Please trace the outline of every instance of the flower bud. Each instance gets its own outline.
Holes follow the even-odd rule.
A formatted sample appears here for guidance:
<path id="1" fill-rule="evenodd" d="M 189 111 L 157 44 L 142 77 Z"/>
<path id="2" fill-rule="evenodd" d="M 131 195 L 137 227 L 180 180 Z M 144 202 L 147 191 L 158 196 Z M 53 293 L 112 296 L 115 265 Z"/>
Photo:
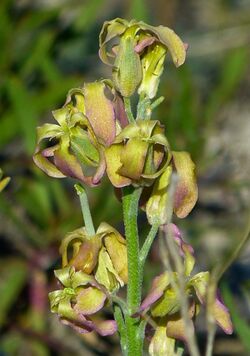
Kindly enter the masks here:
<path id="1" fill-rule="evenodd" d="M 122 36 L 120 42 L 117 55 L 114 63 L 113 72 L 113 78 L 116 89 L 120 92 L 122 96 L 126 97 L 130 97 L 135 91 L 141 81 L 142 75 L 142 71 L 139 54 L 135 52 L 134 48 L 135 46 L 135 42 L 134 38 L 137 28 L 133 27 L 129 27 Z"/>
<path id="2" fill-rule="evenodd" d="M 142 80 L 140 85 L 138 89 L 138 93 L 147 96 L 151 99 L 155 97 L 159 86 L 160 78 L 164 68 L 164 62 L 166 54 L 166 48 L 162 45 L 157 43 L 153 43 L 152 45 L 147 48 L 141 58 L 142 70 L 143 74 L 142 75 Z"/>

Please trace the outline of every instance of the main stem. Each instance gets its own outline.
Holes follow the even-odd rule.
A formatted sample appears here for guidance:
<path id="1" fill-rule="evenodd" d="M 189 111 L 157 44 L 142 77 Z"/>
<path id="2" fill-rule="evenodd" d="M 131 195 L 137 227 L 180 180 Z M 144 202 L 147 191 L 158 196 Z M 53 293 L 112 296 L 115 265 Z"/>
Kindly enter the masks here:
<path id="1" fill-rule="evenodd" d="M 141 298 L 141 281 L 140 272 L 139 249 L 139 243 L 137 221 L 139 200 L 141 193 L 141 188 L 127 187 L 123 189 L 123 208 L 125 231 L 127 245 L 128 267 L 127 301 L 128 313 L 125 318 L 127 339 L 127 356 L 138 356 L 142 355 L 142 342 L 139 330 L 140 323 L 139 319 L 131 316 L 139 309 Z"/>

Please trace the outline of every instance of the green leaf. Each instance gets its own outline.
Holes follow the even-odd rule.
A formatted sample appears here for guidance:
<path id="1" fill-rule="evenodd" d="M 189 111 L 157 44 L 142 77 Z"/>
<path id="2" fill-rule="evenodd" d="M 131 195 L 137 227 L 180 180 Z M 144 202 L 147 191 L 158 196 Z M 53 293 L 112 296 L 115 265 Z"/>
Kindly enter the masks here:
<path id="1" fill-rule="evenodd" d="M 27 90 L 22 83 L 18 78 L 12 77 L 8 83 L 8 92 L 10 99 L 11 103 L 13 107 L 15 124 L 19 127 L 20 133 L 24 136 L 24 141 L 27 151 L 30 155 L 34 150 L 35 145 L 36 127 L 38 118 L 37 116 L 37 112 L 33 104 L 33 102 Z"/>
<path id="2" fill-rule="evenodd" d="M 222 292 L 225 303 L 227 306 L 229 308 L 235 330 L 238 335 L 239 338 L 247 351 L 250 352 L 250 327 L 246 320 L 244 319 L 243 315 L 240 315 L 239 309 L 238 309 L 232 294 L 227 284 L 222 285 Z"/>
<path id="3" fill-rule="evenodd" d="M 0 266 L 0 294 L 1 298 L 0 309 L 0 326 L 2 326 L 6 321 L 9 310 L 18 298 L 21 291 L 26 281 L 28 272 L 27 269 L 27 265 L 23 261 L 19 260 L 2 259 Z"/>

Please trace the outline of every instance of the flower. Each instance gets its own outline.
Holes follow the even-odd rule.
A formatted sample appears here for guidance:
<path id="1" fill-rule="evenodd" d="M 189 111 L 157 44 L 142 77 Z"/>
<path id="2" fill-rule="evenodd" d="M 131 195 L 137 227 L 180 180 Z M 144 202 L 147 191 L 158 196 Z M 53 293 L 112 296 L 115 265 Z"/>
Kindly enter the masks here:
<path id="1" fill-rule="evenodd" d="M 61 245 L 60 250 L 62 257 L 62 267 L 73 266 L 77 271 L 81 271 L 88 274 L 93 274 L 98 283 L 104 286 L 110 292 L 116 291 L 120 286 L 124 286 L 127 282 L 128 277 L 127 273 L 127 259 L 126 240 L 116 230 L 106 223 L 102 222 L 97 230 L 96 235 L 92 236 L 88 236 L 84 227 L 67 234 Z M 70 252 L 71 254 L 71 258 L 69 258 Z"/>
<path id="2" fill-rule="evenodd" d="M 111 335 L 115 333 L 117 329 L 116 321 L 112 320 L 99 320 L 95 318 L 95 314 L 102 309 L 108 296 L 103 288 L 103 287 L 98 284 L 94 277 L 87 274 L 81 271 L 76 272 L 74 267 L 67 267 L 55 271 L 55 275 L 61 284 L 63 288 L 49 293 L 49 297 L 52 313 L 58 314 L 62 322 L 70 326 L 80 333 L 86 333 L 96 330 L 101 336 Z"/>
<path id="3" fill-rule="evenodd" d="M 115 138 L 116 134 L 120 132 L 122 126 L 126 126 L 126 117 L 122 114 L 123 107 L 123 103 L 119 97 L 115 92 L 110 81 L 105 80 L 97 82 L 85 84 L 83 88 L 73 89 L 69 92 L 66 102 L 62 108 L 53 112 L 53 115 L 58 124 L 45 124 L 37 129 L 37 145 L 33 158 L 36 165 L 50 176 L 58 178 L 69 176 L 91 186 L 98 185 L 106 169 L 104 153 L 104 147 L 110 145 Z M 113 96 L 113 102 L 105 95 L 106 91 Z M 116 112 L 121 116 L 121 122 L 116 121 Z M 50 144 L 47 148 L 43 146 L 46 141 Z"/>
<path id="4" fill-rule="evenodd" d="M 99 50 L 100 57 L 104 63 L 108 64 L 113 66 L 113 80 L 118 91 L 125 97 L 131 96 L 135 91 L 137 87 L 141 84 L 139 92 L 144 93 L 151 98 L 155 95 L 158 85 L 158 81 L 163 69 L 163 63 L 168 49 L 177 68 L 184 63 L 186 54 L 186 48 L 184 44 L 174 31 L 166 27 L 162 26 L 154 27 L 140 21 L 133 20 L 129 22 L 123 19 L 117 18 L 113 20 L 104 22 L 99 38 L 100 52 Z M 110 43 L 119 38 L 118 45 L 114 45 L 111 52 L 107 48 Z"/>
<path id="5" fill-rule="evenodd" d="M 157 326 L 155 333 L 151 341 L 150 348 L 150 354 L 156 356 L 165 355 L 160 347 L 160 342 L 167 349 L 170 345 L 174 350 L 174 344 L 173 339 L 186 340 L 184 323 L 181 316 L 180 309 L 180 301 L 177 292 L 172 283 L 174 281 L 178 287 L 179 279 L 177 272 L 166 271 L 154 279 L 150 291 L 140 306 L 138 314 L 149 310 L 152 317 Z M 173 238 L 179 248 L 179 254 L 184 258 L 185 284 L 185 292 L 189 302 L 189 315 L 191 319 L 200 312 L 200 306 L 206 304 L 206 298 L 209 279 L 209 272 L 201 272 L 193 276 L 191 276 L 195 261 L 192 247 L 184 242 L 178 229 L 174 224 L 170 224 L 163 227 L 167 234 L 167 238 Z M 212 314 L 217 324 L 223 329 L 225 333 L 230 334 L 233 332 L 232 324 L 229 313 L 227 309 L 219 297 L 217 297 L 212 306 Z"/>
<path id="6" fill-rule="evenodd" d="M 195 174 L 195 165 L 190 157 L 189 153 L 183 151 L 181 152 L 172 151 L 172 158 L 170 164 L 159 177 L 155 181 L 151 195 L 146 204 L 146 212 L 149 223 L 152 225 L 156 223 L 162 225 L 166 224 L 169 214 L 169 209 L 173 204 L 173 209 L 176 215 L 180 218 L 185 218 L 193 208 L 196 203 L 198 196 L 198 191 Z M 174 188 L 174 192 L 172 200 L 168 189 L 174 171 L 177 175 L 177 183 Z"/>
<path id="7" fill-rule="evenodd" d="M 156 178 L 165 170 L 171 158 L 171 155 L 168 142 L 164 134 L 164 126 L 159 123 L 159 121 L 151 120 L 137 120 L 137 121 L 126 126 L 116 138 L 112 145 L 105 150 L 105 154 L 107 167 L 107 173 L 110 180 L 113 185 L 118 188 L 132 184 L 136 186 L 150 186 Z"/>

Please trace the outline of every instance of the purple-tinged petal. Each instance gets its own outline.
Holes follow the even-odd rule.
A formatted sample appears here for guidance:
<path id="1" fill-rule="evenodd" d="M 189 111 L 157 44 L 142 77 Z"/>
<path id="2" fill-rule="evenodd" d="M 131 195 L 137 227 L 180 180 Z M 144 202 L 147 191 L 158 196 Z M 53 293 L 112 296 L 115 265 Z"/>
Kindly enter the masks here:
<path id="1" fill-rule="evenodd" d="M 51 147 L 50 150 L 42 151 L 36 151 L 33 157 L 33 160 L 36 165 L 44 172 L 48 175 L 55 178 L 65 178 L 66 176 L 52 163 L 47 158 L 48 156 L 52 156 L 53 155 L 53 151 Z M 54 146 L 53 150 L 54 148 L 55 150 L 59 147 L 58 146 Z M 47 152 L 47 156 L 46 154 Z"/>
<path id="2" fill-rule="evenodd" d="M 102 336 L 104 336 L 113 335 L 117 330 L 117 323 L 113 320 L 93 320 L 94 328 L 96 332 Z"/>
<path id="3" fill-rule="evenodd" d="M 165 234 L 171 238 L 173 238 L 179 247 L 179 252 L 182 257 L 184 257 L 185 275 L 189 276 L 193 269 L 195 263 L 195 259 L 193 255 L 194 251 L 191 245 L 187 244 L 183 239 L 180 231 L 176 225 L 172 223 L 171 223 L 161 227 Z"/>
<path id="4" fill-rule="evenodd" d="M 185 324 L 180 314 L 179 313 L 169 317 L 167 323 L 167 336 L 168 336 L 175 339 L 181 340 L 185 342 L 187 341 L 186 336 Z M 195 313 L 195 303 L 192 303 L 189 307 L 188 314 L 191 321 Z"/>
<path id="5" fill-rule="evenodd" d="M 176 214 L 179 218 L 184 218 L 188 215 L 195 205 L 198 197 L 198 190 L 196 181 L 195 170 L 195 166 L 188 152 L 173 152 L 173 162 L 177 172 L 179 179 L 176 188 L 174 198 L 174 210 Z"/>
<path id="6" fill-rule="evenodd" d="M 141 312 L 148 308 L 159 299 L 160 299 L 168 285 L 170 284 L 170 277 L 168 272 L 166 272 L 154 278 L 151 289 L 139 308 L 139 312 Z"/>
<path id="7" fill-rule="evenodd" d="M 89 83 L 84 86 L 85 105 L 86 115 L 97 137 L 102 140 L 103 143 L 108 146 L 114 141 L 116 132 L 115 119 L 115 114 L 113 104 L 106 96 L 104 91 L 107 89 L 105 84 L 101 82 L 95 82 L 93 83 Z"/>
<path id="8" fill-rule="evenodd" d="M 212 312 L 217 324 L 221 327 L 226 334 L 232 334 L 233 332 L 233 327 L 229 312 L 227 308 L 222 301 L 218 298 L 217 297 L 213 306 Z"/>
<path id="9" fill-rule="evenodd" d="M 139 42 L 134 48 L 135 52 L 140 53 L 147 47 L 154 43 L 157 40 L 155 39 L 157 38 L 149 36 L 151 37 L 146 37 L 144 38 L 140 41 Z"/>
<path id="10" fill-rule="evenodd" d="M 83 315 L 75 317 L 77 318 L 73 321 L 69 319 L 64 318 L 60 318 L 61 322 L 65 325 L 70 326 L 72 329 L 81 334 L 85 334 L 93 331 L 94 330 L 94 326 L 92 321 L 87 320 Z"/>
<path id="11" fill-rule="evenodd" d="M 123 128 L 126 127 L 129 123 L 127 115 L 125 109 L 123 101 L 120 95 L 117 92 L 116 98 L 115 96 L 114 106 L 116 117 L 116 118 L 120 124 L 122 129 Z"/>
<path id="12" fill-rule="evenodd" d="M 149 31 L 154 34 L 158 38 L 159 42 L 166 46 L 170 52 L 171 55 L 174 63 L 176 67 L 177 67 L 181 66 L 184 62 L 186 57 L 186 52 L 184 44 L 177 34 L 174 31 L 167 27 L 161 26 L 151 26 L 143 22 L 138 22 L 137 25 L 142 29 L 146 31 Z"/>

